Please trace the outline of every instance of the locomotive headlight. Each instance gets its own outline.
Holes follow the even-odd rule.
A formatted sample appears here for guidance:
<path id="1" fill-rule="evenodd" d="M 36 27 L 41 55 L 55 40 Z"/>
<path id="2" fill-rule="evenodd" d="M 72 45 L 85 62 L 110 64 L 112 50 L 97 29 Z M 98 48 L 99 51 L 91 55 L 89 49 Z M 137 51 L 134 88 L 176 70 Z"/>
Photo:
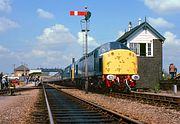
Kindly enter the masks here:
<path id="1" fill-rule="evenodd" d="M 113 80 L 117 77 L 114 75 L 107 75 L 107 79 L 109 80 Z"/>
<path id="2" fill-rule="evenodd" d="M 135 80 L 139 80 L 140 78 L 140 76 L 138 75 L 132 75 L 132 79 Z"/>

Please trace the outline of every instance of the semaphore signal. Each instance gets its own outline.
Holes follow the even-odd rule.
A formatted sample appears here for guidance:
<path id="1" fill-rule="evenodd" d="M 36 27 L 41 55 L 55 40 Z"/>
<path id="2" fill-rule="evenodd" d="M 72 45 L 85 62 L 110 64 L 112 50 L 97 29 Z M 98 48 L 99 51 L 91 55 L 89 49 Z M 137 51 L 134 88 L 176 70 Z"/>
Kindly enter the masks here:
<path id="1" fill-rule="evenodd" d="M 87 11 L 70 11 L 70 16 L 85 16 L 85 20 L 89 20 L 89 19 L 91 16 L 91 12 Z"/>
<path id="2" fill-rule="evenodd" d="M 82 32 L 85 32 L 85 40 L 86 38 L 85 43 L 86 50 L 84 51 L 86 51 L 85 54 L 85 80 L 86 78 L 85 83 L 85 90 L 87 94 L 88 92 L 88 58 L 87 60 L 88 56 L 88 42 L 87 44 L 88 40 L 88 33 L 87 35 L 88 31 L 89 31 L 87 26 L 90 21 L 91 20 L 89 20 L 91 16 L 91 12 L 87 11 L 87 7 L 85 7 L 85 11 L 70 11 L 70 16 L 84 16 L 85 18 L 80 21 L 82 22 L 80 23 L 85 24 L 85 29 L 82 29 Z"/>
<path id="3" fill-rule="evenodd" d="M 85 11 L 70 11 L 70 16 L 86 16 L 87 14 L 87 12 Z"/>

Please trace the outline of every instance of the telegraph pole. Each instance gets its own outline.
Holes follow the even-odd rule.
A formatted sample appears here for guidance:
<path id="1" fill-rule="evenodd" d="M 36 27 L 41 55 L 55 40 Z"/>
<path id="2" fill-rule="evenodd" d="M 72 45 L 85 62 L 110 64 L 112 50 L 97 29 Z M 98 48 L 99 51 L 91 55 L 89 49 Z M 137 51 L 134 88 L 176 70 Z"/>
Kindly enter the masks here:
<path id="1" fill-rule="evenodd" d="M 73 15 L 81 16 L 85 16 L 85 18 L 81 20 L 81 25 L 85 24 L 83 25 L 85 26 L 83 30 L 83 27 L 81 31 L 84 32 L 85 32 L 85 91 L 87 95 L 88 93 L 88 31 L 89 31 L 88 27 L 88 23 L 91 21 L 89 20 L 91 16 L 91 14 L 88 10 L 87 12 L 87 7 L 85 7 L 85 12 L 75 11 L 70 11 L 70 15 L 73 16 L 71 15 L 75 16 Z"/>

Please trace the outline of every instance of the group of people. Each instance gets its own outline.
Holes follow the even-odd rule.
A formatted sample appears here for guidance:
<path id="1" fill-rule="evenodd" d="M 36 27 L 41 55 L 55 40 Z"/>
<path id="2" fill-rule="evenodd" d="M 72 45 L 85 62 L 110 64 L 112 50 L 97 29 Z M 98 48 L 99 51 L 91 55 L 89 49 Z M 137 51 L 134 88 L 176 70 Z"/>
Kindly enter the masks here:
<path id="1" fill-rule="evenodd" d="M 0 90 L 7 89 L 8 89 L 9 93 L 8 91 L 8 95 L 13 95 L 15 90 L 15 85 L 9 80 L 7 75 L 3 75 L 2 71 L 0 74 Z"/>
<path id="2" fill-rule="evenodd" d="M 3 72 L 1 72 L 0 75 L 0 90 L 4 89 L 8 89 L 8 88 L 12 89 L 13 88 L 14 90 L 15 86 L 13 83 L 12 85 L 12 83 L 8 78 L 8 76 L 7 75 L 3 75 Z"/>
<path id="3" fill-rule="evenodd" d="M 173 78 L 175 77 L 177 73 L 177 69 L 175 65 L 172 63 L 169 65 L 169 74 L 171 75 L 171 79 L 175 79 Z"/>
<path id="4" fill-rule="evenodd" d="M 38 86 L 42 81 L 41 76 L 35 75 L 31 76 L 30 75 L 29 81 L 30 81 L 35 85 L 33 86 Z"/>
<path id="5" fill-rule="evenodd" d="M 2 71 L 0 74 L 0 89 L 3 89 L 8 88 L 9 80 L 8 81 L 8 76 L 7 75 L 3 75 Z"/>

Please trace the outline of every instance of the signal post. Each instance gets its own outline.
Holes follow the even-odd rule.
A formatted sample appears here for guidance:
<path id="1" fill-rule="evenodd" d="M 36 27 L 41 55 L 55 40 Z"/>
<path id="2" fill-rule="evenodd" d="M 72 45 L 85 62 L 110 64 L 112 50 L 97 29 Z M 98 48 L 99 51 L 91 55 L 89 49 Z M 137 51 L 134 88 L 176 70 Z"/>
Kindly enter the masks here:
<path id="1" fill-rule="evenodd" d="M 85 54 L 83 53 L 85 57 L 85 91 L 87 95 L 88 93 L 88 33 L 89 29 L 88 28 L 88 24 L 90 21 L 91 14 L 88 10 L 87 12 L 87 7 L 85 7 L 85 11 L 70 11 L 70 16 L 85 16 L 85 18 L 81 20 L 81 25 L 85 24 L 83 25 L 85 25 L 84 30 L 83 27 L 81 31 L 84 32 L 85 32 Z"/>

